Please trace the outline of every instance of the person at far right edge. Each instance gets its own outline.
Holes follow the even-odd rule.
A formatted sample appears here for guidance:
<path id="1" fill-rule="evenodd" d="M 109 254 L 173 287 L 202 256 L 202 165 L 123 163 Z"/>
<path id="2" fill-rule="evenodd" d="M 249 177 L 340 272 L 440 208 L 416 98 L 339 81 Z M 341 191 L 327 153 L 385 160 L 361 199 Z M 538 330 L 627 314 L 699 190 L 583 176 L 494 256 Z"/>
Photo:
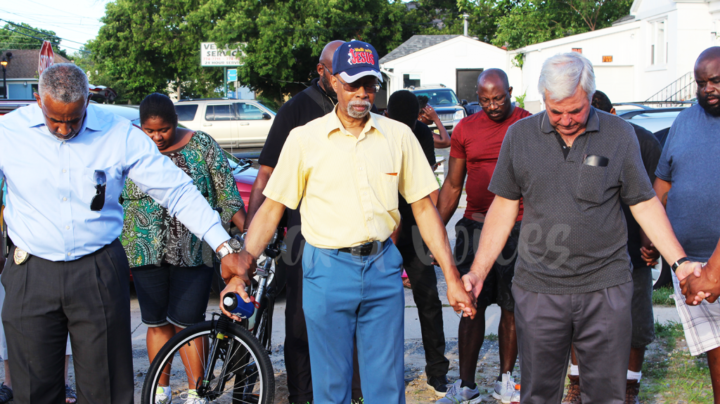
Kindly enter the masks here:
<path id="1" fill-rule="evenodd" d="M 668 217 L 690 259 L 708 262 L 699 278 L 691 276 L 684 280 L 687 274 L 676 271 L 673 275 L 676 305 L 681 318 L 689 350 L 693 356 L 706 352 L 711 376 L 715 404 L 720 403 L 718 392 L 720 388 L 720 304 L 716 300 L 719 294 L 720 256 L 713 252 L 720 237 L 720 209 L 718 203 L 720 199 L 720 144 L 718 137 L 720 130 L 720 47 L 711 47 L 701 53 L 695 64 L 694 73 L 697 84 L 697 104 L 681 112 L 672 125 L 656 171 L 655 190 L 666 209 Z M 708 293 L 707 302 L 702 302 L 703 292 Z M 685 293 L 687 301 L 680 294 Z"/>
<path id="2" fill-rule="evenodd" d="M 678 274 L 699 273 L 700 263 L 684 261 L 685 253 L 676 239 L 661 203 L 655 195 L 642 162 L 638 142 L 632 127 L 621 118 L 596 111 L 590 104 L 596 84 L 592 64 L 580 54 L 573 52 L 554 56 L 545 61 L 541 71 L 538 88 L 547 110 L 517 122 L 507 132 L 489 188 L 496 195 L 489 209 L 480 238 L 479 248 L 469 273 L 462 277 L 467 289 L 478 296 L 486 277 L 506 242 L 517 218 L 521 197 L 524 209 L 512 292 L 515 302 L 515 318 L 521 365 L 521 403 L 559 403 L 562 397 L 564 378 L 572 344 L 578 356 L 583 403 L 625 403 L 626 377 L 631 340 L 631 305 L 633 290 L 630 258 L 627 252 L 627 231 L 619 201 L 625 202 L 645 233 L 668 261 L 678 263 Z"/>

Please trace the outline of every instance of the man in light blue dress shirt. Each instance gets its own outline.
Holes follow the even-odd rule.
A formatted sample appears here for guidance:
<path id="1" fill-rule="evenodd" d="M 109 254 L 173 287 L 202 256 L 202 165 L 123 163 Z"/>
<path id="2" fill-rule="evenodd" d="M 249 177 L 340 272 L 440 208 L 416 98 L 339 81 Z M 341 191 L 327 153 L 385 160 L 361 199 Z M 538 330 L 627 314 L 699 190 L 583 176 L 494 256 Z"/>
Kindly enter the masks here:
<path id="1" fill-rule="evenodd" d="M 126 256 L 118 240 L 123 226 L 123 210 L 118 200 L 126 178 L 131 178 L 142 190 L 155 199 L 190 230 L 222 255 L 223 273 L 238 266 L 238 256 L 228 242 L 230 237 L 221 225 L 220 218 L 193 184 L 191 179 L 159 152 L 154 143 L 128 120 L 105 112 L 89 103 L 87 76 L 74 64 L 56 64 L 41 73 L 36 105 L 18 109 L 0 119 L 0 178 L 4 176 L 7 182 L 7 207 L 4 214 L 13 246 L 1 279 L 7 293 L 2 318 L 6 333 L 16 403 L 64 403 L 63 366 L 67 333 L 71 336 L 79 403 L 132 403 L 134 390 L 131 343 L 129 295 L 129 270 Z"/>

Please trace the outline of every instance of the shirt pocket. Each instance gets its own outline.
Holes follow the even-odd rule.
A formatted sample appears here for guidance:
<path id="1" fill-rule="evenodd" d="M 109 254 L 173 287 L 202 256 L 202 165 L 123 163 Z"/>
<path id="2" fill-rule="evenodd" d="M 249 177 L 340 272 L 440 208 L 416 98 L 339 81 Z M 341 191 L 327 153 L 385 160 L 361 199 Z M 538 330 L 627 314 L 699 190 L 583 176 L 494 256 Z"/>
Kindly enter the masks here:
<path id="1" fill-rule="evenodd" d="M 79 195 L 82 202 L 89 210 L 93 199 L 97 195 L 98 173 L 103 173 L 105 180 L 105 201 L 103 211 L 111 203 L 119 203 L 119 198 L 124 186 L 124 178 L 119 164 L 114 166 L 82 169 L 82 175 L 79 184 Z"/>
<path id="2" fill-rule="evenodd" d="M 381 178 L 380 185 L 382 189 L 379 194 L 381 203 L 386 211 L 393 211 L 398 209 L 398 182 L 399 180 L 397 175 L 385 174 L 381 174 Z"/>
<path id="3" fill-rule="evenodd" d="M 579 179 L 577 187 L 577 198 L 586 201 L 596 204 L 602 203 L 606 188 L 607 167 L 593 166 L 582 164 L 580 168 Z"/>

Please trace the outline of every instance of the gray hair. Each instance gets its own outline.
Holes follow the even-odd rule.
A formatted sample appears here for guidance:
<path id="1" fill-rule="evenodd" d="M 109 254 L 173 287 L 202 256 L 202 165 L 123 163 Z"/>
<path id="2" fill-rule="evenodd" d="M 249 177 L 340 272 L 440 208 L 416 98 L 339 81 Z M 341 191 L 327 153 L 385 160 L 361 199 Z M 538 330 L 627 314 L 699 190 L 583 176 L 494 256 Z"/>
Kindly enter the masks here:
<path id="1" fill-rule="evenodd" d="M 50 66 L 40 74 L 38 91 L 41 98 L 48 96 L 55 100 L 68 104 L 76 102 L 81 99 L 86 100 L 89 94 L 89 86 L 87 77 L 83 70 L 76 65 L 71 63 L 61 63 Z"/>
<path id="2" fill-rule="evenodd" d="M 554 100 L 559 101 L 573 96 L 576 92 L 578 86 L 581 86 L 590 101 L 596 89 L 594 71 L 591 62 L 586 58 L 577 52 L 571 52 L 556 55 L 549 58 L 545 61 L 542 67 L 539 80 L 538 89 L 544 101 L 547 95 Z"/>

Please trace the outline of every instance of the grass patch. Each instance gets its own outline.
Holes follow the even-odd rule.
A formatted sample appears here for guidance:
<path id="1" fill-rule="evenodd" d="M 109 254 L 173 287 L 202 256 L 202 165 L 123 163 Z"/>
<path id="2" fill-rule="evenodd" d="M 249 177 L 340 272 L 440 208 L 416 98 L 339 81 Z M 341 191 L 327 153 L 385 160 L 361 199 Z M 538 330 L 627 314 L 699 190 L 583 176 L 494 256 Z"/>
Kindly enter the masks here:
<path id="1" fill-rule="evenodd" d="M 498 335 L 493 333 L 492 333 L 485 335 L 485 340 L 488 341 L 498 341 Z"/>
<path id="2" fill-rule="evenodd" d="M 663 287 L 653 291 L 652 296 L 652 301 L 653 305 L 671 306 L 675 306 L 675 300 L 673 299 L 674 289 L 671 287 Z"/>
<path id="3" fill-rule="evenodd" d="M 655 402 L 659 400 L 669 402 L 704 403 L 712 402 L 713 395 L 706 355 L 691 356 L 684 341 L 684 332 L 681 324 L 673 322 L 663 324 L 655 323 L 656 340 L 649 348 L 643 369 L 643 379 L 639 397 L 642 402 Z"/>

